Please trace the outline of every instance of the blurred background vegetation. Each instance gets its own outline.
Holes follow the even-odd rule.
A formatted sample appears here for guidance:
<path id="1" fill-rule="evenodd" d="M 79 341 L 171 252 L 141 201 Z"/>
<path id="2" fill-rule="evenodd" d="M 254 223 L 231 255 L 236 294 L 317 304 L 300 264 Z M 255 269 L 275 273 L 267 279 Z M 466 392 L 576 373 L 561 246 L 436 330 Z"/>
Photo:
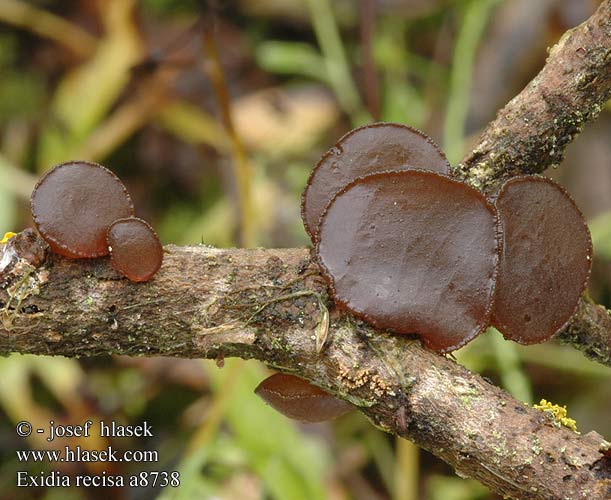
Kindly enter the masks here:
<path id="1" fill-rule="evenodd" d="M 129 187 L 139 214 L 153 223 L 164 243 L 288 247 L 308 245 L 299 214 L 300 193 L 317 158 L 351 127 L 378 119 L 406 123 L 430 133 L 456 164 L 498 109 L 523 88 L 545 62 L 546 50 L 568 29 L 587 19 L 599 2 L 587 0 L 238 0 L 217 2 L 216 19 L 196 0 L 0 0 L 0 233 L 30 226 L 28 198 L 37 177 L 57 163 L 73 159 L 97 160 L 115 171 Z M 0 359 L 0 498 L 87 499 L 305 499 L 488 500 L 498 498 L 476 482 L 455 476 L 451 468 L 413 445 L 380 432 L 356 412 L 326 424 L 300 425 L 274 413 L 254 396 L 253 389 L 269 370 L 253 361 L 227 360 L 221 370 L 213 361 L 113 357 L 80 360 L 16 355 Z M 582 432 L 596 430 L 611 438 L 611 369 L 593 364 L 574 351 L 554 343 L 524 348 L 505 341 L 492 330 L 456 353 L 458 361 L 486 376 L 528 404 L 544 398 L 568 407 Z M 570 190 L 591 224 L 596 256 L 591 286 L 593 299 L 611 305 L 611 113 L 605 111 L 570 147 L 562 169 L 549 173 Z M 57 469 L 68 474 L 106 472 L 125 475 L 146 470 L 180 470 L 181 486 L 176 489 L 16 489 L 16 470 L 41 471 L 41 464 L 18 464 L 15 449 L 63 448 L 66 443 L 88 448 L 159 449 L 159 464 L 44 464 L 43 470 Z M 145 420 L 153 425 L 154 438 L 136 440 L 95 438 L 47 443 L 42 436 L 16 437 L 14 424 L 24 418 L 42 426 L 46 423 L 80 424 L 88 419 L 137 424 Z"/>

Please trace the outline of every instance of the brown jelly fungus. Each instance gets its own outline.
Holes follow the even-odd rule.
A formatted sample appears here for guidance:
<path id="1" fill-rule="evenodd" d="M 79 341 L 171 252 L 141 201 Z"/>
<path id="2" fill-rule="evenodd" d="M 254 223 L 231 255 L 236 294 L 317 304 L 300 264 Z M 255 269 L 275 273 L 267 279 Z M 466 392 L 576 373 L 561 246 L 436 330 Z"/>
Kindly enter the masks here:
<path id="1" fill-rule="evenodd" d="M 150 225 L 142 219 L 133 217 L 116 220 L 108 229 L 107 243 L 111 256 L 111 262 L 112 266 L 133 282 L 142 282 L 151 279 L 161 266 L 163 257 L 163 250 L 160 242 L 156 234 Z"/>
<path id="2" fill-rule="evenodd" d="M 255 389 L 255 393 L 273 408 L 287 417 L 301 421 L 311 423 L 320 422 L 338 417 L 352 410 L 352 405 L 334 397 L 330 394 L 298 377 L 292 375 L 277 373 L 267 378 Z"/>
<path id="3" fill-rule="evenodd" d="M 520 176 L 505 182 L 496 200 L 503 237 L 495 303 L 491 322 L 508 338 L 523 344 L 539 343 L 548 339 L 566 324 L 575 311 L 580 298 L 586 287 L 591 267 L 592 246 L 590 235 L 583 216 L 573 201 L 563 189 L 550 179 L 532 176 Z"/>
<path id="4" fill-rule="evenodd" d="M 131 199 L 126 189 L 114 173 L 98 164 L 80 161 L 62 163 L 45 174 L 36 185 L 31 198 L 31 207 L 34 222 L 38 230 L 54 252 L 70 258 L 89 258 L 107 255 L 106 232 L 111 223 L 117 219 L 132 216 L 134 211 Z"/>
<path id="5" fill-rule="evenodd" d="M 421 170 L 406 170 L 372 174 L 352 182 L 336 195 L 323 214 L 319 228 L 317 253 L 323 274 L 330 284 L 333 296 L 338 304 L 377 327 L 397 333 L 417 333 L 428 347 L 443 352 L 454 350 L 474 338 L 488 325 L 492 304 L 498 255 L 497 221 L 495 209 L 479 191 L 443 175 Z"/>
<path id="6" fill-rule="evenodd" d="M 349 183 L 359 177 L 386 170 L 401 170 L 412 167 L 430 170 L 441 173 L 448 174 L 449 164 L 444 154 L 430 138 L 421 132 L 410 127 L 394 123 L 375 123 L 352 130 L 342 137 L 320 160 L 312 172 L 302 198 L 302 216 L 306 230 L 314 243 L 316 239 L 316 230 L 321 214 L 334 195 Z"/>

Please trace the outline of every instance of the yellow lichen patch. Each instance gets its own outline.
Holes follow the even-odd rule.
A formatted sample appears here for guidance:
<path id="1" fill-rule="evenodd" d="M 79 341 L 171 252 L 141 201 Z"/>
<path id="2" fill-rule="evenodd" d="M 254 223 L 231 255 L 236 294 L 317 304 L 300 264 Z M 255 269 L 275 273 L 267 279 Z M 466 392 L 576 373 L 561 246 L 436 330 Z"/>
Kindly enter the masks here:
<path id="1" fill-rule="evenodd" d="M 541 399 L 540 403 L 533 406 L 536 409 L 543 412 L 549 416 L 553 423 L 558 427 L 563 426 L 568 428 L 578 434 L 575 420 L 568 417 L 566 406 L 561 406 L 551 403 L 544 399 Z"/>
<path id="2" fill-rule="evenodd" d="M 3 235 L 5 236 L 0 240 L 0 244 L 4 244 L 8 242 L 9 239 L 15 236 L 16 236 L 17 233 L 11 232 L 7 232 Z"/>

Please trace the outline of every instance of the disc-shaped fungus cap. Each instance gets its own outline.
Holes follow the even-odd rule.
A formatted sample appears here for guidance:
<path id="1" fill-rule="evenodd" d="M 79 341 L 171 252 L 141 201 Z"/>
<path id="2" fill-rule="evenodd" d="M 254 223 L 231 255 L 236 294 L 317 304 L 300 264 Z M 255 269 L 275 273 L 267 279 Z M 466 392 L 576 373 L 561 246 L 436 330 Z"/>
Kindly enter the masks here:
<path id="1" fill-rule="evenodd" d="M 277 373 L 263 380 L 255 390 L 255 393 L 276 410 L 289 418 L 311 423 L 320 422 L 338 417 L 352 410 L 353 406 L 342 400 L 336 398 L 330 394 L 298 377 L 292 375 Z"/>
<path id="2" fill-rule="evenodd" d="M 150 280 L 161 266 L 163 258 L 163 250 L 158 237 L 150 225 L 142 219 L 132 217 L 117 220 L 108 228 L 107 243 L 111 256 L 111 262 L 112 266 L 132 281 L 140 282 Z"/>
<path id="3" fill-rule="evenodd" d="M 316 230 L 320 217 L 328 203 L 338 191 L 357 178 L 377 172 L 389 170 L 401 170 L 409 168 L 420 168 L 447 174 L 449 170 L 449 164 L 444 154 L 430 137 L 415 129 L 401 124 L 381 122 L 368 125 L 352 130 L 345 135 L 321 158 L 311 174 L 302 197 L 302 217 L 306 230 L 314 243 L 316 239 Z"/>
<path id="4" fill-rule="evenodd" d="M 471 340 L 488 325 L 492 304 L 498 255 L 497 221 L 495 209 L 479 191 L 443 175 L 419 170 L 409 170 L 373 174 L 354 181 L 338 194 L 329 205 L 321 219 L 316 250 L 323 274 L 327 278 L 337 304 L 377 327 L 399 333 L 417 333 L 428 347 L 441 352 L 454 350 Z"/>
<path id="5" fill-rule="evenodd" d="M 128 217 L 135 214 L 131 199 L 125 187 L 115 174 L 98 164 L 88 162 L 76 161 L 58 165 L 43 176 L 34 188 L 31 199 L 32 216 L 38 230 L 54 252 L 70 258 L 89 258 L 107 255 L 106 232 L 111 223 L 119 218 Z"/>
<path id="6" fill-rule="evenodd" d="M 591 267 L 592 245 L 589 231 L 582 214 L 564 189 L 550 179 L 532 176 L 520 176 L 505 182 L 496 200 L 502 232 L 502 254 L 500 260 L 492 322 L 507 338 L 523 344 L 539 343 L 548 339 L 564 326 L 576 310 L 580 298 L 586 287 Z"/>

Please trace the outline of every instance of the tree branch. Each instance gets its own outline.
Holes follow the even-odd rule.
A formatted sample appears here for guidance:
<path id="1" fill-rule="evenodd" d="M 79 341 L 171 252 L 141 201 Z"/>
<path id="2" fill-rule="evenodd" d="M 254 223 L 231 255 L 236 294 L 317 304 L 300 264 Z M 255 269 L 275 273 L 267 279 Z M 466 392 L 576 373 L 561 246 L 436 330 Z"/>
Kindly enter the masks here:
<path id="1" fill-rule="evenodd" d="M 558 43 L 550 49 L 546 65 L 524 90 L 499 111 L 495 120 L 487 126 L 473 149 L 461 163 L 452 170 L 454 174 L 476 187 L 492 193 L 502 182 L 515 175 L 540 173 L 549 167 L 558 165 L 563 159 L 565 148 L 581 131 L 586 123 L 596 118 L 611 96 L 611 1 L 605 0 L 588 20 L 575 28 L 566 32 Z M 580 350 L 592 360 L 611 366 L 611 312 L 584 299 L 568 326 L 556 336 L 557 339 Z"/>
<path id="2" fill-rule="evenodd" d="M 583 298 L 576 312 L 565 329 L 558 333 L 555 338 L 565 344 L 570 345 L 583 352 L 589 358 L 604 365 L 611 366 L 611 311 L 600 305 L 594 304 Z"/>
<path id="3" fill-rule="evenodd" d="M 528 407 L 447 358 L 435 354 L 406 336 L 390 336 L 332 308 L 326 288 L 307 250 L 220 250 L 207 247 L 168 247 L 164 265 L 153 281 L 137 285 L 120 278 L 110 267 L 107 259 L 70 261 L 55 255 L 45 256 L 43 243 L 32 233 L 23 233 L 0 251 L 0 355 L 13 352 L 72 356 L 94 356 L 104 354 L 157 355 L 216 358 L 226 356 L 258 359 L 282 371 L 294 373 L 355 404 L 380 428 L 407 438 L 445 460 L 464 475 L 472 476 L 502 495 L 524 499 L 611 498 L 611 460 L 598 451 L 604 440 L 594 432 L 583 436 L 556 425 L 544 414 Z M 561 159 L 563 148 L 588 120 L 594 117 L 610 94 L 611 2 L 606 0 L 588 22 L 568 33 L 553 50 L 545 68 L 529 86 L 500 112 L 498 118 L 486 129 L 478 146 L 455 171 L 484 189 L 492 189 L 502 178 L 522 172 L 538 172 Z M 610 319 L 606 309 L 584 302 L 561 338 L 609 362 Z M 326 338 L 320 353 L 316 346 Z"/>
<path id="4" fill-rule="evenodd" d="M 605 0 L 598 9 L 587 21 L 575 28 L 566 32 L 560 40 L 549 52 L 549 56 L 543 69 L 525 88 L 498 113 L 496 119 L 487 126 L 472 151 L 455 170 L 455 174 L 466 179 L 474 186 L 486 190 L 492 190 L 502 181 L 514 175 L 540 173 L 550 166 L 556 166 L 562 161 L 565 148 L 581 131 L 586 123 L 596 118 L 611 95 L 611 2 Z"/>
<path id="5" fill-rule="evenodd" d="M 150 283 L 134 284 L 123 279 L 110 268 L 107 259 L 72 261 L 53 255 L 39 270 L 17 259 L 3 277 L 13 300 L 4 300 L 3 326 L 0 330 L 0 354 L 13 352 L 75 356 L 95 356 L 104 354 L 153 355 L 205 358 L 232 356 L 258 359 L 280 370 L 294 373 L 355 404 L 380 428 L 409 439 L 440 457 L 465 475 L 472 476 L 496 491 L 516 498 L 550 499 L 579 498 L 586 489 L 593 500 L 611 496 L 611 461 L 598 451 L 604 440 L 593 432 L 583 437 L 565 428 L 557 428 L 543 413 L 530 408 L 454 362 L 422 347 L 418 340 L 385 334 L 332 308 L 324 282 L 306 249 L 268 250 L 222 250 L 206 247 L 168 247 L 163 268 Z M 22 255 L 32 255 L 41 242 L 31 242 Z M 327 340 L 318 354 L 317 340 L 327 332 Z"/>

